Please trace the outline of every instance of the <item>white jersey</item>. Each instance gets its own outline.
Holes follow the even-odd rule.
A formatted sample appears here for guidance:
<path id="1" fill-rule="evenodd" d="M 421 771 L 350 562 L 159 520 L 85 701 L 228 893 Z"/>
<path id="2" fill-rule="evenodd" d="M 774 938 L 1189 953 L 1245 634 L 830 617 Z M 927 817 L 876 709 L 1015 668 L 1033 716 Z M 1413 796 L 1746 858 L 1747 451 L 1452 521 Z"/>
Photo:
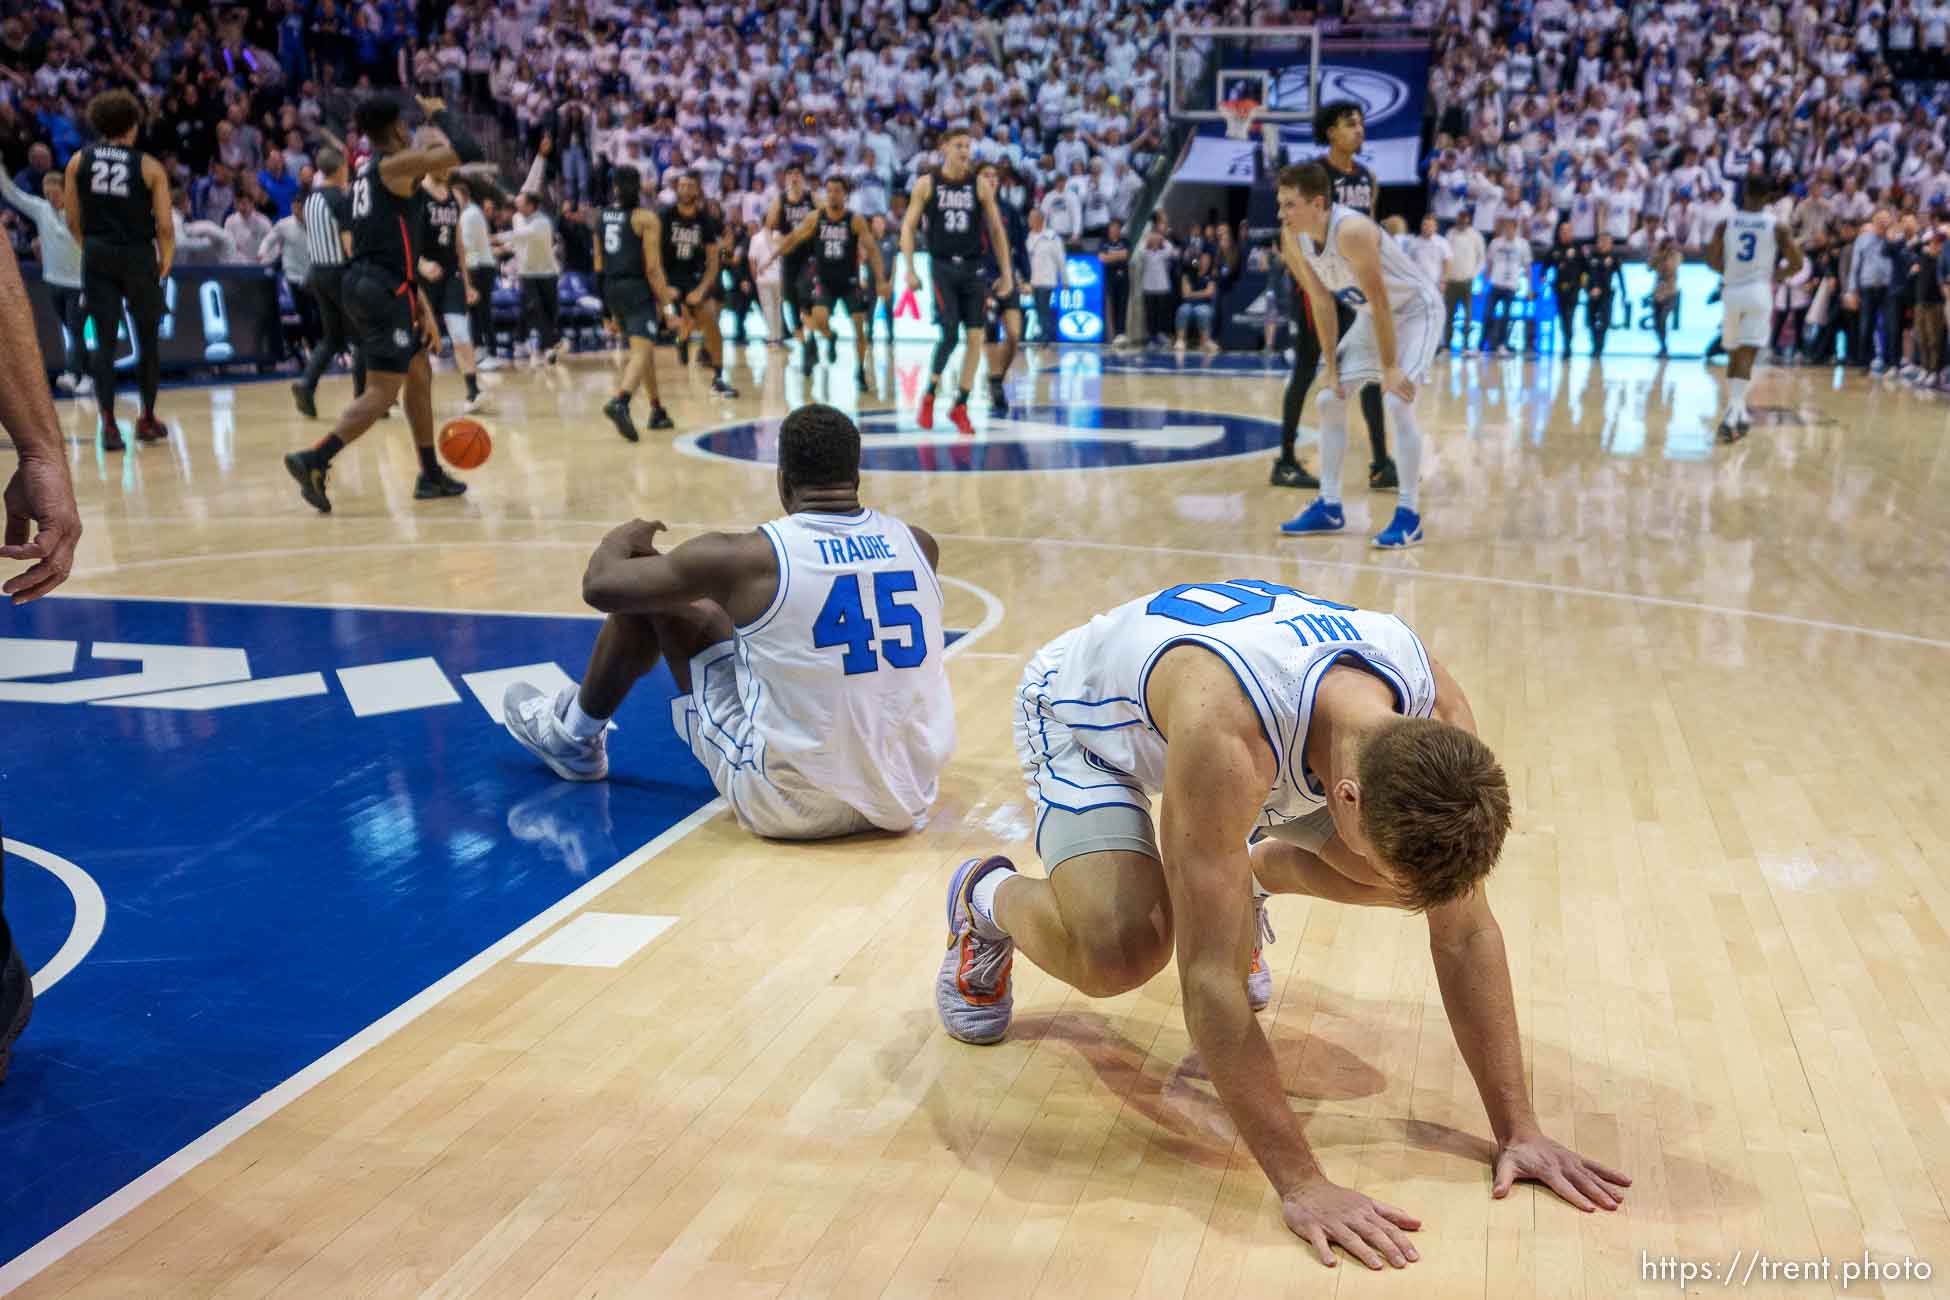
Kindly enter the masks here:
<path id="1" fill-rule="evenodd" d="M 1380 268 L 1391 308 L 1396 315 L 1424 310 L 1441 311 L 1441 294 L 1433 280 L 1427 277 L 1411 255 L 1398 242 L 1384 235 L 1379 241 Z M 1325 240 L 1318 247 L 1308 235 L 1299 235 L 1300 251 L 1328 291 L 1357 309 L 1365 304 L 1350 262 L 1339 250 L 1338 239 L 1343 221 L 1352 218 L 1367 220 L 1352 208 L 1336 204 L 1331 210 Z"/>
<path id="2" fill-rule="evenodd" d="M 1144 702 L 1150 672 L 1166 650 L 1183 643 L 1199 644 L 1226 660 L 1254 707 L 1278 765 L 1279 777 L 1265 800 L 1260 826 L 1270 828 L 1294 821 L 1325 806 L 1325 792 L 1305 766 L 1304 750 L 1318 685 L 1331 665 L 1344 660 L 1365 666 L 1393 689 L 1397 712 L 1410 717 L 1430 717 L 1435 701 L 1435 683 L 1427 651 L 1401 618 L 1322 600 L 1275 582 L 1241 579 L 1183 584 L 1125 603 L 1066 635 L 1045 680 L 1025 689 L 1026 703 L 1070 731 L 1105 775 L 1127 777 L 1149 795 L 1163 792 L 1167 743 L 1151 721 Z M 1075 805 L 1079 791 L 1041 791 L 1046 801 L 1061 806 Z"/>
<path id="3" fill-rule="evenodd" d="M 1727 218 L 1723 226 L 1723 296 L 1771 296 L 1773 276 L 1778 254 L 1777 223 L 1772 214 L 1765 212 L 1737 211 Z"/>
<path id="4" fill-rule="evenodd" d="M 797 513 L 760 525 L 777 552 L 780 587 L 769 609 L 736 634 L 736 679 L 750 736 L 731 740 L 750 751 L 746 757 L 775 784 L 818 790 L 852 807 L 883 829 L 908 830 L 936 799 L 939 773 L 956 747 L 955 715 L 945 669 L 941 588 L 910 528 L 894 517 L 863 509 L 859 514 Z"/>

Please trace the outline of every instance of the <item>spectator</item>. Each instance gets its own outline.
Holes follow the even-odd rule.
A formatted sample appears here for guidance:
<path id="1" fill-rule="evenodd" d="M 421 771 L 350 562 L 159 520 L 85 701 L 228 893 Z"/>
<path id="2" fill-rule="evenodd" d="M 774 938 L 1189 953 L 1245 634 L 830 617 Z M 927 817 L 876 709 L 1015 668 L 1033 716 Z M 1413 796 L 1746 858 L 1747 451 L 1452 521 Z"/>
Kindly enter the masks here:
<path id="1" fill-rule="evenodd" d="M 264 197 L 269 217 L 274 221 L 290 216 L 293 202 L 299 190 L 297 178 L 288 170 L 286 157 L 282 151 L 274 148 L 267 155 L 264 168 L 257 173 L 257 188 Z"/>
<path id="2" fill-rule="evenodd" d="M 541 208 L 535 195 L 525 190 L 516 197 L 516 212 L 509 233 L 496 242 L 514 256 L 516 274 L 523 290 L 525 329 L 533 331 L 537 340 L 531 356 L 554 365 L 561 352 L 559 284 L 560 268 L 555 245 L 555 224 Z"/>
<path id="3" fill-rule="evenodd" d="M 1201 253 L 1195 264 L 1188 266 L 1181 275 L 1180 302 L 1176 315 L 1174 347 L 1181 352 L 1185 349 L 1187 329 L 1196 328 L 1201 336 L 1203 350 L 1209 355 L 1217 353 L 1219 348 L 1213 336 L 1217 290 L 1217 279 L 1212 253 Z"/>
<path id="4" fill-rule="evenodd" d="M 1028 214 L 1029 234 L 1026 242 L 1031 275 L 1031 286 L 1041 332 L 1041 340 L 1046 345 L 1056 340 L 1056 322 L 1053 302 L 1057 291 L 1066 280 L 1066 249 L 1064 239 L 1048 226 L 1040 209 L 1034 209 Z"/>
<path id="5" fill-rule="evenodd" d="M 1140 265 L 1139 281 L 1144 301 L 1147 346 L 1155 346 L 1169 339 L 1170 306 L 1173 293 L 1172 263 L 1176 252 L 1167 244 L 1160 222 L 1154 222 L 1146 233 Z"/>
<path id="6" fill-rule="evenodd" d="M 237 195 L 234 211 L 223 221 L 223 231 L 240 261 L 256 264 L 260 259 L 260 251 L 271 233 L 272 222 L 259 211 L 255 197 L 250 192 Z"/>
<path id="7" fill-rule="evenodd" d="M 1476 278 L 1483 268 L 1487 254 L 1487 247 L 1481 235 L 1472 225 L 1458 224 L 1448 234 L 1449 254 L 1444 277 L 1445 313 L 1445 330 L 1448 351 L 1457 351 L 1451 330 L 1459 307 L 1463 317 L 1463 346 L 1467 346 L 1469 329 L 1473 322 L 1473 289 Z"/>
<path id="8" fill-rule="evenodd" d="M 1124 236 L 1123 220 L 1113 217 L 1108 225 L 1105 240 L 1098 253 L 1103 270 L 1105 291 L 1106 335 L 1115 347 L 1126 342 L 1126 324 L 1128 316 L 1131 249 L 1129 242 Z"/>

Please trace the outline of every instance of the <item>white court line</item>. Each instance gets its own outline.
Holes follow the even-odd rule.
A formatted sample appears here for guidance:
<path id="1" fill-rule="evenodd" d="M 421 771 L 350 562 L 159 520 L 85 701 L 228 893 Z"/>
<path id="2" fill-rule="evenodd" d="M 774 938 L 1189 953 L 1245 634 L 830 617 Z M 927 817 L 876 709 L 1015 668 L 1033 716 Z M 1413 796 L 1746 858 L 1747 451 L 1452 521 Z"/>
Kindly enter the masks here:
<path id="1" fill-rule="evenodd" d="M 1467 573 L 1320 558 L 1303 550 L 1304 543 L 1289 543 L 1279 552 L 1234 552 L 1077 539 L 942 533 L 933 534 L 939 539 L 969 543 L 1105 550 L 1128 554 L 1145 554 L 1283 564 L 1293 558 L 1309 566 L 1407 580 L 1429 580 L 1606 600 L 1760 621 L 1950 650 L 1950 640 L 1766 611 L 1636 593 Z M 587 548 L 585 543 L 543 540 L 485 539 L 474 542 L 377 543 L 161 558 L 75 571 L 74 577 L 104 576 L 120 572 L 195 563 L 363 551 L 465 549 L 512 545 L 530 549 L 553 547 Z M 59 598 L 157 600 L 183 603 L 296 605 L 300 607 L 419 611 L 415 606 L 336 605 L 272 600 L 201 600 L 193 598 L 62 593 Z M 541 617 L 577 617 L 581 615 L 481 609 L 425 611 L 452 613 L 511 613 Z M 671 523 L 672 530 L 712 530 L 724 527 L 716 524 Z M 591 521 L 560 520 L 553 524 L 595 524 Z"/>
<path id="2" fill-rule="evenodd" d="M 9 838 L 0 843 L 7 854 L 38 864 L 59 879 L 73 896 L 75 913 L 69 936 L 58 951 L 33 977 L 33 991 L 36 997 L 44 995 L 85 959 L 100 938 L 105 925 L 105 899 L 98 885 L 89 874 L 67 859 L 38 847 Z M 0 1274 L 0 1293 L 4 1292 L 4 1276 Z"/>
<path id="3" fill-rule="evenodd" d="M 508 956 L 523 949 L 545 931 L 599 897 L 723 810 L 726 806 L 720 798 L 705 805 L 405 1003 L 196 1139 L 0 1268 L 0 1295 L 20 1286 L 220 1152 L 300 1097 L 409 1025 Z"/>

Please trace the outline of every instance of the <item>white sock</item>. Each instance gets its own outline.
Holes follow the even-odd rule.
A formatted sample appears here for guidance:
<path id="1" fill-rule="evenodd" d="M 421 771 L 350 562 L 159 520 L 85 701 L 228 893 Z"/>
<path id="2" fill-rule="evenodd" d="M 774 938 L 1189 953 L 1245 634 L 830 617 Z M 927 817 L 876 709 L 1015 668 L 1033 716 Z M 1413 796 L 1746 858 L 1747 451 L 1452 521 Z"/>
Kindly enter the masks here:
<path id="1" fill-rule="evenodd" d="M 1003 933 L 994 913 L 994 902 L 996 894 L 1003 883 L 1019 874 L 1011 869 L 999 868 L 989 872 L 978 881 L 971 892 L 971 907 L 978 917 L 999 932 Z"/>
<path id="2" fill-rule="evenodd" d="M 1747 414 L 1745 399 L 1750 383 L 1749 379 L 1734 378 L 1729 380 L 1729 401 L 1728 414 L 1732 417 L 1743 417 Z"/>
<path id="3" fill-rule="evenodd" d="M 582 710 L 578 694 L 571 699 L 567 712 L 562 719 L 565 729 L 577 740 L 587 740 L 601 732 L 608 724 L 608 719 L 592 718 Z"/>
<path id="4" fill-rule="evenodd" d="M 1318 398 L 1320 421 L 1321 485 L 1320 498 L 1329 505 L 1338 508 L 1342 502 L 1342 470 L 1348 438 L 1347 417 L 1347 404 L 1330 389 L 1323 387 Z"/>
<path id="5" fill-rule="evenodd" d="M 1394 431 L 1395 456 L 1399 480 L 1398 507 L 1414 512 L 1419 510 L 1419 487 L 1423 442 L 1412 404 L 1391 393 L 1384 393 L 1383 403 L 1388 422 Z"/>

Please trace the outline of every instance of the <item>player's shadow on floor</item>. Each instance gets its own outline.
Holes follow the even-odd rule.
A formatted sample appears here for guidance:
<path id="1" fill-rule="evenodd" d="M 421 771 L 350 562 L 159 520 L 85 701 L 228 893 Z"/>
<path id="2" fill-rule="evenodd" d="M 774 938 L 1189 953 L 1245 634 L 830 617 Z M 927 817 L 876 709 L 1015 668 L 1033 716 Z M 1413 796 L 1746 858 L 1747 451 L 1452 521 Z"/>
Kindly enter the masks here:
<path id="1" fill-rule="evenodd" d="M 1174 1061 L 1120 1033 L 1115 1016 L 1079 1009 L 1020 1015 L 1012 1024 L 1008 1041 L 1039 1055 L 1052 1050 L 1083 1062 L 1122 1108 L 1149 1123 L 1145 1141 L 1179 1160 L 1220 1171 L 1233 1161 L 1238 1131 L 1227 1115 L 1195 1050 Z M 1395 1145 L 1453 1158 L 1439 1175 L 1446 1183 L 1491 1185 L 1495 1153 L 1486 1118 L 1477 1132 L 1410 1115 L 1339 1115 L 1333 1108 L 1383 1092 L 1387 1081 L 1381 1071 L 1343 1046 L 1310 1032 L 1297 1032 L 1265 1019 L 1285 1092 L 1316 1152 Z M 1706 1212 L 1759 1203 L 1755 1186 L 1703 1160 L 1665 1150 L 1658 1157 L 1659 1170 L 1633 1168 L 1618 1148 L 1627 1137 L 1619 1114 L 1579 1115 L 1580 1133 L 1551 1133 L 1566 1144 L 1590 1143 L 1594 1129 L 1607 1125 L 1620 1129 L 1609 1148 L 1588 1149 L 1583 1153 L 1605 1164 L 1626 1165 L 1642 1189 L 1626 1203 L 1640 1217 L 1680 1223 Z M 972 1127 L 968 1091 L 956 1088 L 953 1067 L 929 1086 L 920 1104 L 942 1142 L 972 1166 L 991 1111 Z M 1393 1032 L 1379 1006 L 1371 1018 L 1352 1005 L 1345 1009 L 1373 1036 Z M 1051 1069 L 1033 1058 L 1008 1069 L 1009 1079 L 991 1078 L 997 1104 L 1022 1070 Z M 1069 1107 L 1057 1095 L 1075 1090 L 1054 1078 L 1039 1114 Z M 1652 1082 L 1653 1114 L 1683 1113 L 1665 1106 L 1667 1090 Z M 1702 1126 L 1711 1118 L 1709 1109 L 1693 1097 L 1684 1104 Z M 1372 1054 L 1377 1060 L 1390 1057 L 1389 1045 L 1376 1038 Z M 965 1049 L 993 1061 L 1005 1049 Z M 1662 1196 L 1646 1194 L 1655 1181 L 1666 1184 Z M 1093 1151 L 1080 1153 L 1087 1162 L 1097 1159 Z"/>

